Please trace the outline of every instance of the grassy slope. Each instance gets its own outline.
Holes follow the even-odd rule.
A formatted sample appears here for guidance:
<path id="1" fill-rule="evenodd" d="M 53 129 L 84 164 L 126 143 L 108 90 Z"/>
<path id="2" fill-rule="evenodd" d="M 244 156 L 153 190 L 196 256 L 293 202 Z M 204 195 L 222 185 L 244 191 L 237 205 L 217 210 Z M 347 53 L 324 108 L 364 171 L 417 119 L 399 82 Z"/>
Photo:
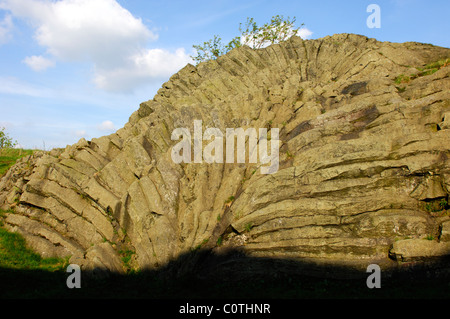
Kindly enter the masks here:
<path id="1" fill-rule="evenodd" d="M 34 252 L 26 246 L 25 240 L 19 233 L 12 233 L 0 227 L 0 267 L 2 268 L 36 270 L 34 269 L 53 271 L 63 269 L 65 261 L 57 258 L 43 258 L 38 254 Z M 1 226 L 1 220 L 0 225 Z"/>
<path id="2" fill-rule="evenodd" d="M 6 211 L 0 210 L 0 274 L 2 269 L 13 270 L 22 270 L 43 271 L 52 272 L 65 270 L 67 261 L 55 258 L 44 258 L 27 247 L 25 240 L 20 234 L 10 232 L 3 228 L 3 218 Z M 33 153 L 33 150 L 7 149 L 0 152 L 0 177 L 2 177 L 17 160 Z"/>
<path id="3" fill-rule="evenodd" d="M 33 150 L 11 149 L 5 149 L 0 152 L 0 177 L 4 175 L 11 166 L 19 159 L 28 155 L 29 155 L 33 154 Z"/>

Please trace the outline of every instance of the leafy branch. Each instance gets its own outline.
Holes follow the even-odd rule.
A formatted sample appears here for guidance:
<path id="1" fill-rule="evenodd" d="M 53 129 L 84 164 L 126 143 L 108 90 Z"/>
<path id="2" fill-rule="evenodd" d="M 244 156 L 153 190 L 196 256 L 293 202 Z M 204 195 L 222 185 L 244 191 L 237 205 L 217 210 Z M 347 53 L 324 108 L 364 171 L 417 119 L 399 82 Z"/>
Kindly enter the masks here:
<path id="1" fill-rule="evenodd" d="M 198 63 L 206 61 L 213 60 L 235 48 L 245 45 L 255 49 L 263 48 L 273 44 L 279 43 L 288 40 L 289 38 L 298 34 L 299 28 L 295 28 L 296 18 L 290 19 L 289 16 L 286 20 L 282 15 L 277 15 L 272 17 L 270 22 L 266 23 L 262 26 L 258 26 L 253 18 L 248 18 L 245 24 L 240 23 L 239 29 L 240 35 L 235 37 L 226 45 L 222 43 L 222 39 L 217 35 L 214 35 L 214 38 L 207 41 L 200 45 L 193 45 L 193 48 L 197 51 L 197 56 L 191 56 L 192 59 Z"/>
<path id="2" fill-rule="evenodd" d="M 4 149 L 11 148 L 15 147 L 17 145 L 17 141 L 12 141 L 14 140 L 10 137 L 8 135 L 5 131 L 5 130 L 4 126 L 3 128 L 0 128 L 0 155 Z"/>

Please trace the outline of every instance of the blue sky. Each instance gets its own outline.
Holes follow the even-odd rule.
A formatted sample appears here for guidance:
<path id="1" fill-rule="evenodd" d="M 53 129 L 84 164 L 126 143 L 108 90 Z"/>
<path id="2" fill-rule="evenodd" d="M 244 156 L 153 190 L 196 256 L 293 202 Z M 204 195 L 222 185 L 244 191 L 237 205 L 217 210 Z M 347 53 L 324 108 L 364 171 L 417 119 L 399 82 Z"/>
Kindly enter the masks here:
<path id="1" fill-rule="evenodd" d="M 239 23 L 252 16 L 259 24 L 263 24 L 275 15 L 296 17 L 298 26 L 303 23 L 308 39 L 315 39 L 339 33 L 357 33 L 383 41 L 397 42 L 416 41 L 450 48 L 449 23 L 450 0 L 360 0 L 338 1 L 332 0 L 298 1 L 240 0 L 201 1 L 95 0 L 0 0 L 0 125 L 24 148 L 49 149 L 75 143 L 82 137 L 90 139 L 111 133 L 122 127 L 141 102 L 151 99 L 166 80 L 190 61 L 190 55 L 195 54 L 191 45 L 203 43 L 217 34 L 226 42 L 239 33 Z M 377 4 L 381 9 L 381 28 L 368 29 L 366 21 L 370 14 L 366 10 L 369 4 Z"/>

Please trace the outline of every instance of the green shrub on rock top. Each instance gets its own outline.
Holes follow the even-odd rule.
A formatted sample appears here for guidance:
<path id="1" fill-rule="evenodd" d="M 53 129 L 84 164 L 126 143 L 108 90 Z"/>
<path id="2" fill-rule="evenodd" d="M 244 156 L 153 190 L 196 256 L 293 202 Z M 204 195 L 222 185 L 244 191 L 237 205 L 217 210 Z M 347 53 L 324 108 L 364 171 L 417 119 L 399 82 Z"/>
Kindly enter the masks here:
<path id="1" fill-rule="evenodd" d="M 235 37 L 226 45 L 222 43 L 222 39 L 217 35 L 214 35 L 214 38 L 207 41 L 200 45 L 193 45 L 193 48 L 196 50 L 197 56 L 191 56 L 191 58 L 198 63 L 216 59 L 220 56 L 225 54 L 235 48 L 245 45 L 255 49 L 263 48 L 269 45 L 282 42 L 287 40 L 291 37 L 298 34 L 299 28 L 295 28 L 296 18 L 290 19 L 289 17 L 285 19 L 282 15 L 277 15 L 272 17 L 271 21 L 259 27 L 253 18 L 248 18 L 244 26 L 240 22 L 239 30 L 241 34 Z"/>

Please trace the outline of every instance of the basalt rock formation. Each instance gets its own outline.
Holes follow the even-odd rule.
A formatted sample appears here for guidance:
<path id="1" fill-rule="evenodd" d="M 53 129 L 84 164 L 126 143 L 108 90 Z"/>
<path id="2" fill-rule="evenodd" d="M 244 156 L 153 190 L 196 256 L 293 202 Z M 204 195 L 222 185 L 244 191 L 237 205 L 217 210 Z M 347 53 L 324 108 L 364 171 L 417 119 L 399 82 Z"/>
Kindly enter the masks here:
<path id="1" fill-rule="evenodd" d="M 447 67 L 450 49 L 419 43 L 388 43 L 353 34 L 340 34 L 315 40 L 303 40 L 297 37 L 264 49 L 238 48 L 213 61 L 187 66 L 171 77 L 152 100 L 142 103 L 123 128 L 113 134 L 47 152 L 39 152 L 20 160 L 0 181 L 0 205 L 9 212 L 4 219 L 5 226 L 24 235 L 30 245 L 44 256 L 70 256 L 70 261 L 86 268 L 102 268 L 120 272 L 130 269 L 157 269 L 184 254 L 207 250 L 215 254 L 236 249 L 246 256 L 291 260 L 305 260 L 317 264 L 366 266 L 371 263 L 384 263 L 393 267 L 405 261 L 450 255 L 450 218 L 447 214 L 450 188 L 450 67 Z M 260 174 L 259 164 L 216 163 L 212 164 L 174 163 L 170 151 L 177 142 L 170 138 L 176 128 L 193 128 L 194 120 L 203 120 L 203 129 L 213 127 L 225 132 L 226 128 L 280 128 L 279 169 L 275 174 Z"/>

